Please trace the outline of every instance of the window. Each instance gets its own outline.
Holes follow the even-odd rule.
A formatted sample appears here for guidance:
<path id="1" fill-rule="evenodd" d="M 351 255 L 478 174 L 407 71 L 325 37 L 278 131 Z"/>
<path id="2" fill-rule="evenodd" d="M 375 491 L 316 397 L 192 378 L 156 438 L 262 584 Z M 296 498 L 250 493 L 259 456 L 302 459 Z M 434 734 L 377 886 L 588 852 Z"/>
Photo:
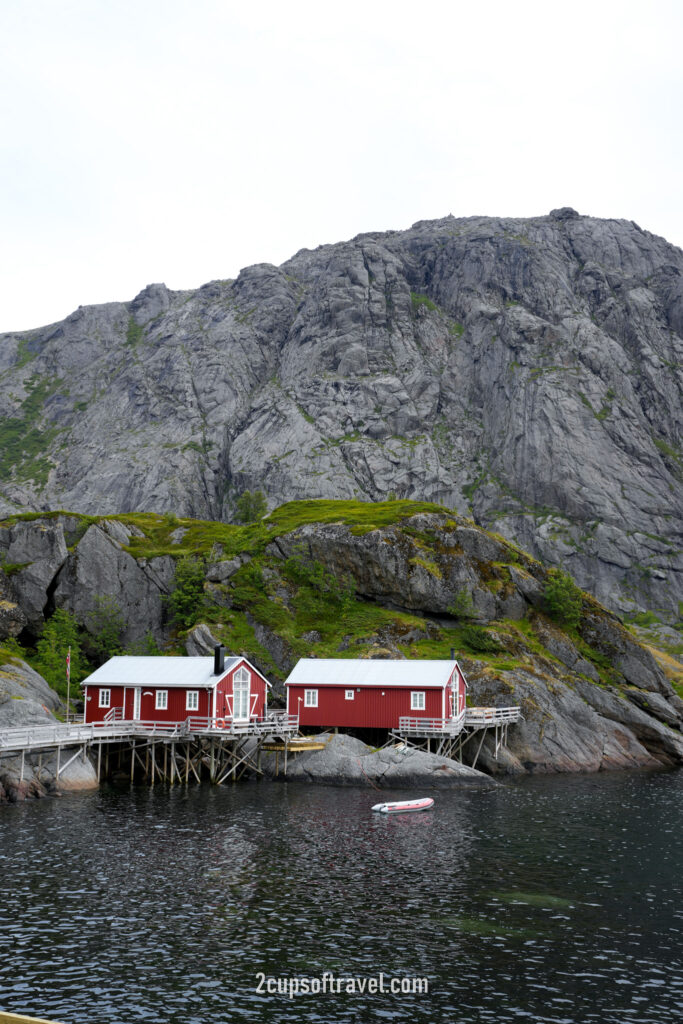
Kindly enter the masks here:
<path id="1" fill-rule="evenodd" d="M 305 707 L 318 707 L 318 693 L 317 689 L 306 689 L 305 692 L 304 701 Z"/>
<path id="2" fill-rule="evenodd" d="M 250 682 L 250 674 L 246 668 L 243 665 L 234 675 L 233 679 L 233 683 L 244 684 Z"/>
<path id="3" fill-rule="evenodd" d="M 104 708 L 110 707 L 111 697 L 111 693 L 110 689 L 99 689 L 99 707 Z"/>
<path id="4" fill-rule="evenodd" d="M 199 691 L 187 691 L 186 696 L 186 710 L 198 710 L 199 701 L 198 699 L 199 695 Z"/>
<path id="5" fill-rule="evenodd" d="M 345 694 L 345 699 L 348 700 L 354 700 L 355 698 L 355 694 L 353 689 L 346 689 Z"/>
<path id="6" fill-rule="evenodd" d="M 166 710 L 168 706 L 168 690 L 157 690 L 156 693 L 155 710 Z"/>
<path id="7" fill-rule="evenodd" d="M 411 691 L 411 710 L 425 710 L 425 691 Z"/>

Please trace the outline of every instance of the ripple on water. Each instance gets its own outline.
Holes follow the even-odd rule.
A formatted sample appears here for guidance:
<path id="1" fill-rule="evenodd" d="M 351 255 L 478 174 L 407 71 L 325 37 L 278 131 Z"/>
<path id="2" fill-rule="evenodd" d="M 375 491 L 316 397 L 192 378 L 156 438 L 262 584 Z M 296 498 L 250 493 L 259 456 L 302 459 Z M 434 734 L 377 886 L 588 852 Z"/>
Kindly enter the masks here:
<path id="1" fill-rule="evenodd" d="M 433 813 L 385 819 L 370 814 L 372 796 L 366 792 L 288 785 L 245 785 L 227 789 L 113 790 L 5 809 L 0 815 L 1 939 L 11 954 L 0 959 L 0 1006 L 79 1024 L 154 1021 L 214 1024 L 229 1020 L 454 1021 L 614 1022 L 620 1024 L 678 1024 L 683 991 L 680 859 L 677 842 L 683 820 L 683 774 L 635 774 L 574 779 L 531 779 L 487 793 L 439 793 Z M 334 975 L 426 977 L 429 995 L 340 995 L 286 997 L 255 992 L 257 973 L 276 977 Z"/>

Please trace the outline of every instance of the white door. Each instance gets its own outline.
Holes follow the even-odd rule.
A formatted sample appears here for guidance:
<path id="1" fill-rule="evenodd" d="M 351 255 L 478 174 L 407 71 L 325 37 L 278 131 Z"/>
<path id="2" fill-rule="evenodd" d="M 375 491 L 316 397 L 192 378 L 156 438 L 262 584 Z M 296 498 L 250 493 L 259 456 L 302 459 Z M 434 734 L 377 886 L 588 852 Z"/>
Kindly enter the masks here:
<path id="1" fill-rule="evenodd" d="M 233 721 L 249 721 L 250 682 L 250 673 L 243 667 L 233 676 Z"/>
<path id="2" fill-rule="evenodd" d="M 141 702 L 141 687 L 135 687 L 134 690 L 133 713 L 133 720 L 140 720 Z"/>

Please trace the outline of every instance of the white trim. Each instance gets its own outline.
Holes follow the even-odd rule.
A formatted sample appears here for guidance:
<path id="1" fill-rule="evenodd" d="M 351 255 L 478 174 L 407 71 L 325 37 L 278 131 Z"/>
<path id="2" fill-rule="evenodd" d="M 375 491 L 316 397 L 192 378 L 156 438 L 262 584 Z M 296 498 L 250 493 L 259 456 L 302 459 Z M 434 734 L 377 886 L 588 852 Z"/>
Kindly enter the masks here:
<path id="1" fill-rule="evenodd" d="M 191 711 L 198 711 L 199 707 L 199 690 L 188 690 L 186 693 L 186 710 Z M 190 698 L 194 698 L 191 702 Z"/>
<path id="2" fill-rule="evenodd" d="M 308 688 L 304 690 L 304 708 L 318 708 L 318 689 Z"/>
<path id="3" fill-rule="evenodd" d="M 346 688 L 345 691 L 345 700 L 351 700 L 351 701 L 355 699 L 355 691 L 351 688 Z"/>
<path id="4" fill-rule="evenodd" d="M 168 689 L 157 689 L 155 693 L 155 710 L 168 710 Z"/>
<path id="5" fill-rule="evenodd" d="M 99 702 L 98 707 L 103 708 L 111 708 L 111 688 L 100 688 L 99 693 Z M 106 694 L 106 703 L 104 698 Z"/>
<path id="6" fill-rule="evenodd" d="M 420 711 L 426 709 L 426 691 L 424 690 L 415 691 L 411 691 L 411 711 L 416 710 Z"/>
<path id="7" fill-rule="evenodd" d="M 142 687 L 133 687 L 133 721 L 139 721 L 141 717 L 141 699 Z"/>

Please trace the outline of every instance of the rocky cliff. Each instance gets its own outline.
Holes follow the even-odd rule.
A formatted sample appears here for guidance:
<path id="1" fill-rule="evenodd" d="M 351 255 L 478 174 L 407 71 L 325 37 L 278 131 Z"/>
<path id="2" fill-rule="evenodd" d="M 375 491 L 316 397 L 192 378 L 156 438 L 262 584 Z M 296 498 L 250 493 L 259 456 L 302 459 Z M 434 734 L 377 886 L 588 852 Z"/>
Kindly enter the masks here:
<path id="1" fill-rule="evenodd" d="M 296 498 L 415 498 L 441 502 L 514 539 L 541 559 L 565 566 L 583 586 L 615 609 L 652 608 L 674 620 L 683 595 L 682 512 L 683 252 L 629 222 L 596 220 L 562 208 L 547 216 L 520 220 L 451 217 L 299 253 L 282 267 L 260 265 L 244 269 L 236 280 L 215 281 L 195 291 L 173 292 L 152 284 L 132 301 L 79 309 L 60 324 L 0 337 L 0 510 L 69 508 L 86 514 L 146 510 L 215 519 L 230 518 L 239 493 L 262 487 L 271 506 Z"/>
<path id="2" fill-rule="evenodd" d="M 249 527 L 140 514 L 103 518 L 59 514 L 9 519 L 0 524 L 0 553 L 5 552 L 5 571 L 0 570 L 5 610 L 0 629 L 29 643 L 56 607 L 71 610 L 86 632 L 94 629 L 98 598 L 106 594 L 121 611 L 123 644 L 137 642 L 149 631 L 169 653 L 207 654 L 220 639 L 232 653 L 244 653 L 273 681 L 276 695 L 282 697 L 282 681 L 300 656 L 444 658 L 454 648 L 469 680 L 473 705 L 522 706 L 524 720 L 510 731 L 509 752 L 496 760 L 487 746 L 479 763 L 492 771 L 581 771 L 683 764 L 682 701 L 649 650 L 610 612 L 589 595 L 573 592 L 574 615 L 551 609 L 547 596 L 552 573 L 515 545 L 436 505 L 409 503 L 311 502 L 287 504 Z M 195 559 L 204 577 L 189 616 L 182 624 L 172 622 L 163 597 L 173 590 L 178 559 Z"/>
<path id="3" fill-rule="evenodd" d="M 90 762 L 79 758 L 67 763 L 75 751 L 65 747 L 61 763 L 68 765 L 56 780 L 57 769 L 56 754 L 51 751 L 26 754 L 22 767 L 21 756 L 5 753 L 0 756 L 0 804 L 8 801 L 15 802 L 30 797 L 41 797 L 57 791 L 69 791 L 95 788 L 97 784 L 96 774 Z M 58 695 L 51 689 L 43 678 L 13 652 L 4 648 L 0 641 L 0 730 L 34 726 L 48 725 L 55 722 L 54 712 L 62 708 Z M 7 634 L 0 632 L 0 640 Z"/>

